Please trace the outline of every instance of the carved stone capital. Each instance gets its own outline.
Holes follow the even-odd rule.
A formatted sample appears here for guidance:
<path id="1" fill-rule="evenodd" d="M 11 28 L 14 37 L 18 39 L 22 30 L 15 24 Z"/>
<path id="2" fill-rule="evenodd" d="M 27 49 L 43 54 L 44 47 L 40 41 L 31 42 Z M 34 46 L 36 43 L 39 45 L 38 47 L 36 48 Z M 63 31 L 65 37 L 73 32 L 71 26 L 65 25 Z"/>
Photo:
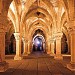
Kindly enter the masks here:
<path id="1" fill-rule="evenodd" d="M 50 39 L 50 43 L 54 43 L 55 41 L 55 39 Z"/>
<path id="2" fill-rule="evenodd" d="M 61 39 L 63 34 L 64 33 L 60 32 L 55 34 L 55 39 Z"/>
<path id="3" fill-rule="evenodd" d="M 28 40 L 26 38 L 25 42 L 28 43 Z"/>
<path id="4" fill-rule="evenodd" d="M 24 44 L 25 42 L 25 37 L 22 37 L 22 40 Z"/>
<path id="5" fill-rule="evenodd" d="M 68 28 L 68 32 L 71 34 L 75 34 L 75 26 L 70 27 Z"/>
<path id="6" fill-rule="evenodd" d="M 68 22 L 68 26 L 70 27 L 67 28 L 72 27 L 75 25 L 75 20 L 72 20 Z"/>
<path id="7" fill-rule="evenodd" d="M 18 40 L 20 39 L 20 33 L 14 33 L 15 39 Z"/>

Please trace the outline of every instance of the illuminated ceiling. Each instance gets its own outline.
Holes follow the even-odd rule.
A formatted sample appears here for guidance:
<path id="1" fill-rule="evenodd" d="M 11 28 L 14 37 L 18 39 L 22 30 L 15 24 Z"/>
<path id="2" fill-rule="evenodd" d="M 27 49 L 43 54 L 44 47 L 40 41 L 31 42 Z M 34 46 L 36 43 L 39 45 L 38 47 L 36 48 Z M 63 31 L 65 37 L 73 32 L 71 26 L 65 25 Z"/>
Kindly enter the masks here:
<path id="1" fill-rule="evenodd" d="M 61 12 L 60 16 L 61 14 L 60 18 L 62 18 L 64 13 L 66 12 L 64 6 L 61 4 L 58 3 L 61 1 L 57 0 L 13 0 L 11 4 L 10 5 L 8 13 L 8 16 L 12 22 L 16 33 L 17 30 L 18 32 L 18 28 L 19 28 L 17 24 L 18 23 L 20 22 L 21 25 L 21 23 L 29 26 L 29 28 L 33 26 L 30 26 L 37 21 L 39 22 L 37 23 L 41 23 L 41 22 L 45 24 L 47 28 L 50 28 L 50 25 L 53 25 L 55 22 L 57 18 L 58 13 L 59 9 L 60 11 L 61 9 L 60 14 Z"/>

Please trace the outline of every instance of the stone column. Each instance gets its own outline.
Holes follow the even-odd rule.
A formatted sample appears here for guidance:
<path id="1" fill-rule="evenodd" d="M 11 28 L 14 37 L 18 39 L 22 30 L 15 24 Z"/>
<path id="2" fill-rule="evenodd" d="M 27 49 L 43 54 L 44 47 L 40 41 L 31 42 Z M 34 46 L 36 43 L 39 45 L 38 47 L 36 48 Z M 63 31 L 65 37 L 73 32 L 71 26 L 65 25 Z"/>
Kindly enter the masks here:
<path id="1" fill-rule="evenodd" d="M 54 45 L 54 40 L 51 40 L 51 54 L 49 55 L 54 55 L 55 54 L 54 51 L 55 43 Z"/>
<path id="2" fill-rule="evenodd" d="M 63 59 L 63 58 L 61 54 L 61 43 L 62 33 L 57 33 L 56 35 L 55 33 L 56 43 L 56 53 L 54 57 L 54 59 L 61 60 L 59 59 Z"/>
<path id="3" fill-rule="evenodd" d="M 49 40 L 48 43 L 48 47 L 47 54 L 50 54 L 51 52 L 51 45 Z"/>
<path id="4" fill-rule="evenodd" d="M 23 55 L 28 56 L 27 49 L 27 43 L 24 39 L 23 44 L 24 42 L 24 50 Z"/>
<path id="5" fill-rule="evenodd" d="M 43 42 L 43 47 L 44 53 L 46 51 L 45 44 L 45 42 Z"/>
<path id="6" fill-rule="evenodd" d="M 0 14 L 2 11 L 2 6 L 3 8 L 2 4 L 2 0 L 0 0 Z"/>
<path id="7" fill-rule="evenodd" d="M 68 68 L 73 71 L 75 71 L 75 26 L 69 28 L 70 39 L 71 45 L 70 43 L 71 47 L 71 60 L 69 64 L 67 65 L 67 69 Z"/>
<path id="8" fill-rule="evenodd" d="M 30 54 L 30 41 L 28 41 L 28 54 Z"/>
<path id="9" fill-rule="evenodd" d="M 16 54 L 14 58 L 14 60 L 21 60 L 22 59 L 21 52 L 21 42 L 20 33 L 14 33 L 14 34 L 16 41 Z"/>
<path id="10" fill-rule="evenodd" d="M 0 30 L 0 72 L 3 72 L 7 70 L 8 68 L 8 63 L 5 62 L 5 32 L 1 32 Z"/>

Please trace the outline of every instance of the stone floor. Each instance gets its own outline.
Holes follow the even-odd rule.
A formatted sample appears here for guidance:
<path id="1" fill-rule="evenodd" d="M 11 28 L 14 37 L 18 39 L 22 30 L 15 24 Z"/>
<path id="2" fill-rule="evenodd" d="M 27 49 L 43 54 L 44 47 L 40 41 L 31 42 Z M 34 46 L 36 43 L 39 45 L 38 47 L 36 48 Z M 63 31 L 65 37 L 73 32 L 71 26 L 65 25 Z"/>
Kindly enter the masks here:
<path id="1" fill-rule="evenodd" d="M 18 60 L 20 61 L 13 60 L 13 56 L 6 56 L 6 60 L 9 64 L 9 68 L 6 72 L 2 73 L 0 73 L 0 75 L 75 75 L 75 72 L 73 72 L 66 68 L 66 63 L 67 65 L 70 61 L 70 57 L 66 56 L 63 57 L 65 58 L 61 61 L 59 60 L 55 60 L 54 61 L 53 56 L 50 56 L 46 54 L 37 52 L 38 53 L 35 52 L 33 53 L 32 54 L 28 56 L 24 56 L 24 59 L 22 60 Z"/>

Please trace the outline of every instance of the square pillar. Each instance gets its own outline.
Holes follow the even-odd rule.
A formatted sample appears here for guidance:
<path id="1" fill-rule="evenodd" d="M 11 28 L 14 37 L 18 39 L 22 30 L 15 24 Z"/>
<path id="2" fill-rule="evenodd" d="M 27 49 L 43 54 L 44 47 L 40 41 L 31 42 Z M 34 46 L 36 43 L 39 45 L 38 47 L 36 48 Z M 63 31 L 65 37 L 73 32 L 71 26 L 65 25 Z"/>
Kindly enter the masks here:
<path id="1" fill-rule="evenodd" d="M 75 71 L 75 26 L 74 26 L 70 28 L 69 27 L 69 31 L 71 42 L 70 46 L 71 44 L 71 60 L 69 64 L 67 64 L 67 68 L 71 70 L 71 71 Z"/>
<path id="2" fill-rule="evenodd" d="M 21 60 L 22 59 L 21 52 L 21 42 L 20 33 L 14 33 L 14 34 L 16 41 L 16 54 L 14 58 L 14 60 Z"/>
<path id="3" fill-rule="evenodd" d="M 0 32 L 0 72 L 3 72 L 7 70 L 8 68 L 8 63 L 6 63 L 5 58 L 5 32 Z"/>
<path id="4" fill-rule="evenodd" d="M 55 35 L 56 39 L 56 53 L 54 57 L 54 59 L 60 60 L 64 59 L 63 58 L 61 54 L 61 41 L 62 33 L 58 33 Z"/>

